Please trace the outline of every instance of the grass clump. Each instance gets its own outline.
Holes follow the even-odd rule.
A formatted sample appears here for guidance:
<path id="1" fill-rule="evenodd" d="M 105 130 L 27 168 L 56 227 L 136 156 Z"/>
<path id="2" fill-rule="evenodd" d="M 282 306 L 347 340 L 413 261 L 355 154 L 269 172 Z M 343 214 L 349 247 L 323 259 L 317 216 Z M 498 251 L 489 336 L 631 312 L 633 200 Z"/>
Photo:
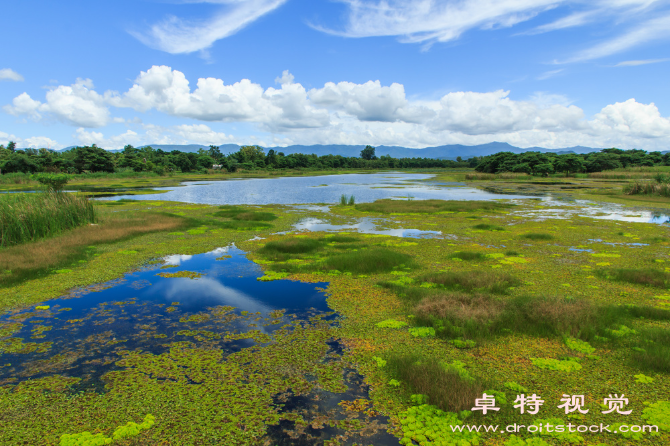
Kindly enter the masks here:
<path id="1" fill-rule="evenodd" d="M 220 210 L 213 214 L 215 217 L 228 218 L 238 221 L 259 222 L 276 220 L 278 217 L 272 213 L 266 212 L 261 212 L 245 209 L 237 206 L 229 205 L 218 206 Z"/>
<path id="2" fill-rule="evenodd" d="M 96 214 L 93 203 L 88 200 L 84 196 L 51 191 L 46 193 L 30 194 L 6 194 L 0 198 L 0 247 L 6 247 L 54 236 L 72 228 L 96 222 Z"/>
<path id="3" fill-rule="evenodd" d="M 402 200 L 382 199 L 371 203 L 367 203 L 356 205 L 357 210 L 369 212 L 387 213 L 428 213 L 453 212 L 492 211 L 506 209 L 515 206 L 511 204 L 492 201 L 474 201 L 440 200 L 435 199 L 425 200 Z"/>
<path id="4" fill-rule="evenodd" d="M 354 195 L 350 195 L 348 198 L 346 194 L 342 194 L 340 198 L 340 205 L 345 206 L 349 205 L 350 206 L 354 206 L 355 204 L 355 199 Z"/>
<path id="5" fill-rule="evenodd" d="M 275 261 L 280 261 L 288 259 L 298 254 L 303 254 L 312 253 L 323 248 L 323 242 L 319 240 L 310 238 L 291 238 L 286 240 L 273 241 L 266 243 L 258 252 L 268 258 Z"/>
<path id="6" fill-rule="evenodd" d="M 546 240 L 552 240 L 555 238 L 553 235 L 545 233 L 527 233 L 520 236 L 520 237 L 525 239 L 537 241 Z"/>
<path id="7" fill-rule="evenodd" d="M 387 370 L 401 382 L 408 384 L 413 393 L 427 395 L 429 402 L 445 411 L 454 412 L 471 409 L 476 398 L 480 398 L 486 387 L 480 380 L 471 377 L 465 378 L 454 367 L 446 367 L 433 358 L 422 358 L 416 355 L 396 354 L 389 357 L 387 361 Z"/>
<path id="8" fill-rule="evenodd" d="M 666 373 L 670 372 L 670 330 L 661 328 L 649 328 L 641 332 L 641 338 L 644 342 L 640 343 L 638 348 L 633 350 L 632 359 L 636 366 L 646 370 Z"/>
<path id="9" fill-rule="evenodd" d="M 548 370 L 569 372 L 581 370 L 582 368 L 581 364 L 574 360 L 561 360 L 550 358 L 530 358 L 532 363 L 539 368 Z"/>
<path id="10" fill-rule="evenodd" d="M 670 288 L 670 274 L 666 272 L 658 270 L 650 269 L 613 268 L 612 268 L 610 269 L 604 269 L 596 271 L 599 276 L 611 280 L 666 289 Z"/>
<path id="11" fill-rule="evenodd" d="M 334 255 L 327 258 L 317 266 L 317 270 L 336 270 L 342 272 L 349 272 L 357 274 L 368 274 L 392 271 L 394 269 L 401 267 L 411 268 L 415 267 L 415 263 L 410 255 L 405 254 L 382 248 L 376 248 L 357 251 L 352 251 Z"/>
<path id="12" fill-rule="evenodd" d="M 455 259 L 459 259 L 465 261 L 483 261 L 488 259 L 485 254 L 479 252 L 469 251 L 459 251 L 461 252 L 456 252 L 449 255 L 448 258 Z"/>
<path id="13" fill-rule="evenodd" d="M 515 287 L 521 284 L 520 280 L 515 277 L 508 274 L 498 274 L 486 271 L 465 271 L 453 272 L 444 272 L 432 273 L 421 277 L 422 282 L 433 283 L 442 288 L 451 290 L 471 292 L 478 291 L 496 294 L 505 294 L 510 288 Z"/>
<path id="14" fill-rule="evenodd" d="M 474 229 L 490 231 L 505 231 L 505 229 L 504 228 L 500 226 L 483 223 L 473 226 Z"/>

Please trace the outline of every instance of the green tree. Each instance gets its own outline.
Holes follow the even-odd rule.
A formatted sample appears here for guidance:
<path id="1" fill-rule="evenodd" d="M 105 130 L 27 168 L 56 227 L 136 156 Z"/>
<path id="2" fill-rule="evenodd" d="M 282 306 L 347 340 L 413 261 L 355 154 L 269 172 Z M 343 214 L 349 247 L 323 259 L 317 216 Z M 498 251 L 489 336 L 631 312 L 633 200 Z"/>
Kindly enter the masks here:
<path id="1" fill-rule="evenodd" d="M 87 171 L 96 172 L 114 172 L 115 168 L 113 160 L 112 154 L 106 150 L 100 148 L 93 144 L 92 146 L 76 147 L 73 149 L 74 153 L 74 167 L 79 172 Z"/>
<path id="2" fill-rule="evenodd" d="M 373 147 L 369 145 L 367 145 L 360 153 L 360 157 L 363 159 L 368 160 L 372 160 L 377 159 L 376 155 L 375 154 L 375 147 Z"/>
<path id="3" fill-rule="evenodd" d="M 16 148 L 16 143 L 13 141 L 9 141 L 7 145 L 7 149 L 11 151 L 11 152 L 15 152 Z"/>

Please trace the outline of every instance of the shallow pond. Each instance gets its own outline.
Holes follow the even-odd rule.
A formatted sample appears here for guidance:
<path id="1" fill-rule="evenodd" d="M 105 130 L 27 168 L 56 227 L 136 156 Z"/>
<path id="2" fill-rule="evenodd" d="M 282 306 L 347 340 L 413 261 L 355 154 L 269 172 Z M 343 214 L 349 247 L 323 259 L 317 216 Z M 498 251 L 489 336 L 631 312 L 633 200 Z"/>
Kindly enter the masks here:
<path id="1" fill-rule="evenodd" d="M 293 231 L 308 231 L 312 232 L 327 231 L 355 231 L 360 233 L 371 234 L 386 235 L 398 237 L 415 238 L 442 238 L 442 231 L 433 231 L 413 229 L 388 229 L 383 227 L 387 220 L 376 218 L 360 218 L 356 223 L 339 225 L 328 223 L 322 220 L 315 218 L 307 218 L 296 223 L 293 227 Z"/>
<path id="2" fill-rule="evenodd" d="M 167 256 L 159 263 L 128 274 L 119 280 L 76 291 L 70 295 L 48 301 L 28 310 L 6 312 L 0 316 L 0 385 L 57 374 L 83 378 L 74 391 L 105 392 L 105 374 L 116 369 L 124 351 L 141 351 L 159 354 L 168 351 L 171 343 L 189 341 L 201 348 L 222 350 L 225 355 L 251 347 L 271 344 L 273 332 L 313 323 L 337 324 L 337 316 L 329 310 L 324 289 L 328 283 L 305 283 L 287 280 L 264 281 L 260 266 L 247 259 L 244 252 L 232 245 L 203 254 Z M 302 413 L 309 420 L 346 420 L 351 416 L 339 402 L 368 398 L 368 388 L 355 370 L 344 368 L 343 379 L 348 390 L 336 394 L 319 388 L 301 396 L 282 395 L 276 402 L 283 410 Z M 291 421 L 270 428 L 268 434 L 274 444 L 322 444 L 324 440 L 347 433 L 338 427 L 314 424 L 296 434 Z M 365 421 L 375 426 L 364 437 L 350 433 L 343 444 L 362 441 L 383 445 L 399 444 L 398 439 L 386 432 L 388 418 L 376 414 Z M 339 344 L 331 339 L 324 361 L 337 361 L 342 352 Z"/>
<path id="3" fill-rule="evenodd" d="M 353 174 L 297 177 L 285 177 L 269 179 L 244 179 L 203 182 L 185 182 L 182 187 L 156 188 L 168 192 L 158 195 L 141 195 L 106 197 L 100 199 L 107 200 L 115 200 L 125 198 L 140 200 L 164 200 L 203 204 L 251 204 L 255 205 L 280 204 L 339 203 L 341 195 L 354 195 L 356 202 L 372 202 L 379 199 L 392 198 L 437 199 L 454 200 L 490 200 L 516 198 L 526 198 L 519 195 L 499 195 L 466 186 L 462 183 L 445 183 L 425 182 L 434 175 L 422 174 L 386 173 L 384 174 Z"/>

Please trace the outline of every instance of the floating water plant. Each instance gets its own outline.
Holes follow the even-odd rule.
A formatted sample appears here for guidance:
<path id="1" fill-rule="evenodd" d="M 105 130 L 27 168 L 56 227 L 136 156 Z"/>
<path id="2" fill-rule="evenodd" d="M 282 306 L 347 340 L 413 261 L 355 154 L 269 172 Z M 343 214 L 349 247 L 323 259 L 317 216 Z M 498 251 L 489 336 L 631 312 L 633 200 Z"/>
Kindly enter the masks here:
<path id="1" fill-rule="evenodd" d="M 570 372 L 580 370 L 582 369 L 582 366 L 577 362 L 573 360 L 560 360 L 549 358 L 530 358 L 532 363 L 536 366 L 543 369 L 558 371 Z"/>
<path id="2" fill-rule="evenodd" d="M 461 432 L 453 427 L 462 425 L 463 421 L 456 413 L 444 412 L 435 406 L 426 404 L 423 404 L 418 406 L 414 406 L 399 414 L 403 437 L 399 442 L 404 445 L 412 445 L 414 441 L 420 444 L 453 445 L 465 446 L 478 445 L 480 434 L 474 432 L 470 432 L 466 428 Z"/>
<path id="3" fill-rule="evenodd" d="M 434 337 L 435 335 L 435 329 L 432 327 L 413 327 L 409 329 L 409 333 L 413 336 L 416 337 Z"/>
<path id="4" fill-rule="evenodd" d="M 382 328 L 401 328 L 408 325 L 407 322 L 394 320 L 393 319 L 389 319 L 380 322 L 376 324 L 377 327 Z"/>
<path id="5" fill-rule="evenodd" d="M 155 275 L 165 278 L 180 278 L 197 279 L 201 277 L 206 274 L 190 271 L 181 271 L 174 273 L 159 273 Z"/>
<path id="6" fill-rule="evenodd" d="M 587 342 L 578 339 L 572 338 L 566 338 L 565 342 L 568 347 L 572 350 L 585 354 L 591 354 L 595 352 L 595 348 L 594 348 Z"/>
<path id="7" fill-rule="evenodd" d="M 658 401 L 658 402 L 651 404 L 643 410 L 642 417 L 645 420 L 649 423 L 658 426 L 659 430 L 670 432 L 670 401 Z"/>

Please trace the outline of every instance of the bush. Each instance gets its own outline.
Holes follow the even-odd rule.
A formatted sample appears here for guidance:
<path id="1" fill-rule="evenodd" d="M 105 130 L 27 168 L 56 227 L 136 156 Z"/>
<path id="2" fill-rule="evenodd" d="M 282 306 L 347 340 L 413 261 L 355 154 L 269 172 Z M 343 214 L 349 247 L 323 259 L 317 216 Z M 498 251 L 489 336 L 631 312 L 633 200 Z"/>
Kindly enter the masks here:
<path id="1" fill-rule="evenodd" d="M 72 177 L 66 174 L 44 173 L 33 175 L 32 179 L 36 180 L 47 188 L 47 190 L 56 191 L 62 190 L 65 185 L 70 181 Z"/>

